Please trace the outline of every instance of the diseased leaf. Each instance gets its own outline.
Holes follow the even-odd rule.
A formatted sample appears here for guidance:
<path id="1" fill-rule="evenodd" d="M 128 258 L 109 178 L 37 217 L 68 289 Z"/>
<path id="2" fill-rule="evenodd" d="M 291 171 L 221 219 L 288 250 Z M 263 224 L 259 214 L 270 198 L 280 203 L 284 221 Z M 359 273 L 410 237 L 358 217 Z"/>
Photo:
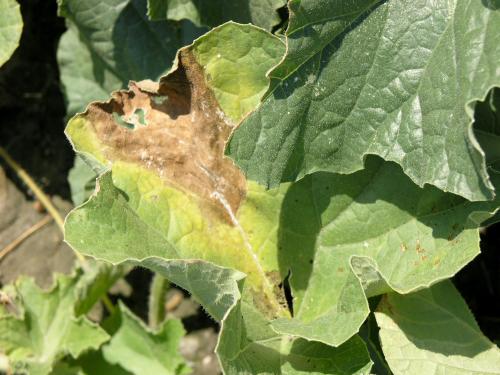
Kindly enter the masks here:
<path id="1" fill-rule="evenodd" d="M 31 375 L 49 374 L 55 362 L 67 354 L 75 358 L 85 351 L 91 349 L 96 349 L 110 337 L 98 326 L 82 316 L 76 317 L 74 310 L 77 299 L 75 288 L 79 278 L 59 275 L 53 288 L 46 292 L 38 288 L 32 279 L 22 278 L 7 292 L 15 302 L 11 313 L 0 314 L 0 347 L 8 356 L 15 373 L 27 372 Z"/>
<path id="2" fill-rule="evenodd" d="M 148 16 L 153 20 L 161 20 L 165 19 L 176 20 L 188 19 L 198 26 L 204 25 L 214 27 L 229 21 L 233 21 L 241 23 L 252 23 L 269 31 L 281 21 L 276 9 L 285 6 L 286 0 L 212 0 L 208 1 L 204 0 L 148 0 Z"/>
<path id="3" fill-rule="evenodd" d="M 187 374 L 189 370 L 179 352 L 180 339 L 184 336 L 185 331 L 180 320 L 168 320 L 163 323 L 156 332 L 152 331 L 121 303 L 119 304 L 120 320 L 120 325 L 108 344 L 103 347 L 104 358 L 109 362 L 113 364 L 118 364 L 123 368 L 136 375 L 140 375 L 146 372 L 161 375 L 166 375 Z"/>
<path id="4" fill-rule="evenodd" d="M 71 115 L 84 110 L 86 105 L 92 101 L 106 99 L 111 91 L 126 87 L 129 80 L 156 79 L 169 70 L 177 49 L 197 36 L 201 30 L 184 39 L 185 31 L 182 24 L 163 22 L 150 22 L 146 16 L 146 2 L 142 0 L 59 0 L 59 11 L 67 20 L 68 31 L 62 36 L 58 51 L 58 60 L 61 71 L 61 78 L 68 103 L 68 114 Z"/>
<path id="5" fill-rule="evenodd" d="M 133 211 L 119 191 L 112 185 L 111 176 L 108 174 L 101 177 L 99 187 L 100 192 L 80 209 L 75 210 L 67 219 L 66 226 L 66 239 L 74 248 L 85 249 L 89 255 L 115 263 L 127 261 L 146 267 L 158 273 L 178 285 L 190 291 L 195 298 L 202 304 L 210 315 L 218 320 L 222 320 L 229 309 L 234 306 L 240 295 L 239 288 L 237 284 L 244 276 L 241 272 L 225 269 L 203 261 L 179 259 L 176 247 Z M 89 237 L 90 232 L 95 235 Z M 125 254 L 122 249 L 127 249 Z"/>
<path id="6" fill-rule="evenodd" d="M 129 91 L 116 92 L 108 102 L 91 104 L 86 111 L 69 122 L 66 132 L 79 154 L 92 157 L 111 170 L 100 176 L 96 193 L 88 202 L 73 211 L 66 220 L 66 239 L 73 248 L 88 255 L 116 263 L 130 261 L 147 267 L 191 292 L 211 315 L 223 323 L 218 353 L 226 373 L 270 371 L 288 373 L 303 368 L 309 361 L 331 373 L 341 370 L 322 361 L 322 354 L 333 355 L 346 344 L 360 339 L 355 334 L 369 313 L 366 297 L 392 291 L 408 293 L 452 276 L 479 253 L 478 225 L 498 210 L 499 201 L 472 202 L 430 186 L 420 188 L 395 164 L 370 155 L 366 160 L 364 169 L 353 174 L 316 173 L 293 184 L 283 184 L 269 191 L 245 178 L 229 159 L 222 158 L 225 142 L 236 122 L 258 103 L 259 96 L 266 88 L 265 71 L 279 60 L 284 48 L 279 40 L 254 27 L 229 23 L 213 30 L 178 53 L 177 69 L 158 82 L 132 82 Z M 346 373 L 356 373 L 370 366 L 365 346 L 355 346 L 356 365 Z M 281 284 L 288 274 L 293 296 L 293 317 L 287 307 Z M 302 362 L 293 348 L 308 353 Z"/>
<path id="7" fill-rule="evenodd" d="M 395 375 L 446 374 L 452 375 L 495 374 L 500 374 L 500 350 L 482 334 L 472 314 L 456 289 L 451 282 L 447 281 L 436 285 L 429 289 L 403 296 L 395 294 L 390 294 L 384 297 L 375 315 L 380 329 L 380 337 L 385 357 Z"/>
<path id="8" fill-rule="evenodd" d="M 472 200 L 488 200 L 494 197 L 494 188 L 487 172 L 483 153 L 472 132 L 472 108 L 474 101 L 484 98 L 491 86 L 500 86 L 500 14 L 490 2 L 465 0 L 443 1 L 390 0 L 375 7 L 377 0 L 356 2 L 305 0 L 290 2 L 290 23 L 287 33 L 287 56 L 269 75 L 273 78 L 272 89 L 260 108 L 243 122 L 232 137 L 227 152 L 245 172 L 248 177 L 268 186 L 277 186 L 280 182 L 297 180 L 315 171 L 350 173 L 363 168 L 363 161 L 370 153 L 400 164 L 407 175 L 420 186 L 427 183 Z"/>
<path id="9" fill-rule="evenodd" d="M 137 263 L 158 273 L 191 292 L 194 298 L 200 302 L 211 316 L 220 321 L 227 322 L 223 324 L 231 340 L 239 337 L 248 348 L 251 355 L 253 347 L 260 348 L 260 335 L 266 332 L 274 338 L 269 344 L 271 349 L 264 348 L 249 358 L 244 354 L 235 358 L 232 354 L 235 348 L 230 344 L 222 344 L 218 350 L 224 365 L 230 367 L 251 366 L 248 370 L 267 369 L 271 375 L 272 364 L 262 361 L 269 356 L 275 358 L 274 363 L 280 366 L 280 358 L 288 358 L 291 354 L 281 349 L 281 343 L 290 344 L 291 338 L 285 335 L 278 335 L 270 329 L 268 322 L 261 311 L 253 310 L 248 318 L 253 324 L 252 332 L 245 332 L 249 337 L 235 335 L 237 321 L 227 320 L 228 311 L 239 317 L 237 312 L 231 312 L 235 309 L 239 310 L 237 303 L 240 299 L 239 284 L 244 275 L 238 272 L 220 268 L 203 261 L 167 260 L 176 254 L 169 254 L 168 243 L 163 239 L 157 239 L 162 242 L 157 244 L 154 233 L 145 230 L 143 222 L 137 220 L 134 214 L 123 216 L 123 211 L 129 209 L 123 204 L 123 197 L 119 195 L 104 197 L 103 193 L 113 191 L 113 186 L 106 185 L 109 175 L 104 175 L 101 179 L 98 195 L 85 204 L 86 211 L 78 210 L 74 215 L 82 214 L 89 215 L 81 221 L 73 215 L 69 217 L 67 223 L 67 233 L 75 232 L 76 227 L 84 233 L 101 233 L 96 240 L 79 246 L 77 238 L 67 238 L 70 243 L 79 248 L 92 249 L 91 255 L 99 254 L 107 259 L 118 261 L 119 249 L 128 248 L 128 254 L 120 253 L 123 260 L 132 260 L 140 255 L 130 250 L 143 251 L 150 255 L 160 251 L 166 259 L 154 258 L 147 258 Z M 364 346 L 358 338 L 354 338 L 355 346 L 347 345 L 353 359 L 344 364 L 323 360 L 317 350 L 326 351 L 325 356 L 336 353 L 336 349 L 315 345 L 310 354 L 298 352 L 289 360 L 297 362 L 299 367 L 312 366 L 318 361 L 328 374 L 337 374 L 339 367 L 344 369 L 361 368 L 365 369 L 370 367 L 369 357 Z M 251 302 L 269 314 L 270 309 L 264 301 L 252 296 L 252 287 L 243 290 Z M 106 211 L 101 208 L 109 206 L 109 202 L 114 202 L 112 210 Z M 104 219 L 113 225 L 109 227 L 103 225 Z M 104 215 L 102 219 L 97 218 L 98 210 Z M 345 347 L 340 346 L 339 353 L 344 353 Z M 353 370 L 352 374 L 363 373 Z M 301 348 L 305 343 L 295 345 Z M 282 366 L 291 366 L 285 362 Z M 228 374 L 235 373 L 228 370 Z"/>
<path id="10" fill-rule="evenodd" d="M 235 124 L 255 108 L 268 88 L 269 81 L 264 74 L 278 62 L 285 52 L 285 46 L 277 39 L 264 32 L 258 32 L 255 28 L 242 26 L 231 22 L 215 29 L 201 40 L 194 43 L 192 50 L 197 62 L 203 67 L 206 81 L 223 113 Z"/>
<path id="11" fill-rule="evenodd" d="M 255 289 L 271 315 L 282 313 L 281 292 L 276 292 L 277 266 L 272 241 L 276 231 L 271 225 L 278 219 L 280 192 L 265 193 L 262 187 L 247 183 L 231 161 L 222 156 L 225 142 L 234 125 L 229 115 L 241 117 L 259 97 L 266 86 L 265 73 L 282 56 L 283 46 L 280 40 L 257 28 L 230 23 L 214 30 L 188 48 L 181 50 L 177 70 L 156 84 L 149 82 L 131 83 L 131 92 L 118 92 L 109 103 L 91 105 L 86 112 L 70 121 L 67 133 L 78 151 L 91 155 L 104 165 L 112 165 L 112 177 L 101 178 L 102 194 L 68 217 L 66 238 L 76 249 L 84 249 L 87 254 L 115 262 L 123 261 L 126 256 L 139 260 L 149 256 L 161 256 L 165 258 L 199 258 L 244 271 L 249 275 L 248 285 Z M 261 63 L 247 65 L 224 84 L 219 77 L 236 70 L 227 65 L 252 60 L 252 56 Z M 246 80 L 250 82 L 234 95 L 232 102 L 225 98 Z M 118 227 L 108 217 L 129 218 Z M 113 206 L 125 207 L 109 214 L 104 208 L 111 210 Z M 110 234 L 104 238 L 94 235 L 105 231 Z M 118 190 L 113 191 L 113 185 L 127 194 L 125 198 Z M 199 59 L 204 62 L 205 70 L 200 70 Z M 130 248 L 123 255 L 123 242 Z M 260 212 L 257 207 L 265 205 L 267 210 Z M 149 238 L 145 247 L 144 236 Z M 230 34 L 239 42 L 234 43 Z"/>
<path id="12" fill-rule="evenodd" d="M 23 27 L 23 23 L 19 5 L 16 0 L 0 0 L 0 67 L 9 59 L 19 44 Z"/>

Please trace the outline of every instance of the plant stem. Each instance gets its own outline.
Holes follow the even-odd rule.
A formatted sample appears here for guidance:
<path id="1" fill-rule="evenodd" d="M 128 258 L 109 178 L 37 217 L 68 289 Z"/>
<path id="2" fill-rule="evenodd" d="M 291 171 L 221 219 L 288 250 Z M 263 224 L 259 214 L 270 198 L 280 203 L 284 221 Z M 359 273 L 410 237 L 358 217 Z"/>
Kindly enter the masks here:
<path id="1" fill-rule="evenodd" d="M 108 311 L 111 316 L 114 312 L 115 312 L 116 308 L 115 306 L 109 298 L 107 294 L 105 292 L 101 298 L 101 300 L 103 304 Z"/>
<path id="2" fill-rule="evenodd" d="M 15 161 L 3 147 L 0 147 L 0 155 L 6 162 L 16 173 L 19 177 L 31 190 L 35 195 L 40 202 L 45 208 L 47 212 L 51 215 L 56 223 L 64 234 L 64 221 L 56 208 L 55 208 L 50 199 L 38 186 L 28 173 Z"/>
<path id="3" fill-rule="evenodd" d="M 29 187 L 46 210 L 52 217 L 60 229 L 64 237 L 64 221 L 62 217 L 59 212 L 52 203 L 50 199 L 36 183 L 31 177 L 10 155 L 3 147 L 0 147 L 0 155 L 6 162 L 16 173 L 21 180 Z M 78 260 L 82 265 L 86 262 L 84 257 L 79 253 L 75 251 L 74 253 Z"/>
<path id="4" fill-rule="evenodd" d="M 165 318 L 166 314 L 165 305 L 165 294 L 169 288 L 170 284 L 168 280 L 157 273 L 155 273 L 151 282 L 150 289 L 149 299 L 148 304 L 148 318 L 149 324 L 152 328 L 156 328 L 162 323 Z"/>
<path id="5" fill-rule="evenodd" d="M 46 215 L 44 218 L 27 229 L 22 233 L 13 241 L 5 247 L 0 251 L 0 259 L 1 259 L 18 246 L 26 239 L 38 230 L 47 224 L 53 219 L 51 215 Z"/>

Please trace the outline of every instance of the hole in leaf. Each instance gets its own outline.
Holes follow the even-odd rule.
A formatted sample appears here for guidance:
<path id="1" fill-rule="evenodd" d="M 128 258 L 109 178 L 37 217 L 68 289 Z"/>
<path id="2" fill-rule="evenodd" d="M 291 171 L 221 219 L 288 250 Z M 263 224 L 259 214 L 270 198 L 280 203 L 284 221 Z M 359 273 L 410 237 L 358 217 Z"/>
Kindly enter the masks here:
<path id="1" fill-rule="evenodd" d="M 293 317 L 293 296 L 292 294 L 290 285 L 289 280 L 291 274 L 290 270 L 280 286 L 284 292 L 285 298 L 286 303 L 292 317 Z"/>
<path id="2" fill-rule="evenodd" d="M 114 112 L 112 114 L 113 118 L 116 123 L 124 128 L 131 130 L 135 129 L 135 125 L 126 121 L 123 119 L 123 115 L 119 115 L 118 113 Z"/>

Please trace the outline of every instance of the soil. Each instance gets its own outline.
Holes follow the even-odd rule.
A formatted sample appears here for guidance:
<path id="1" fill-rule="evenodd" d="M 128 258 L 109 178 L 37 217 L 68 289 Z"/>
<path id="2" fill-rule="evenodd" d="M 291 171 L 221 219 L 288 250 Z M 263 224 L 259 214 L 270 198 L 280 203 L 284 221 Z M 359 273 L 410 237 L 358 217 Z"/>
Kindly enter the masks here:
<path id="1" fill-rule="evenodd" d="M 71 208 L 67 174 L 73 162 L 74 154 L 63 133 L 66 113 L 56 58 L 57 43 L 65 28 L 63 20 L 56 16 L 56 1 L 38 0 L 19 0 L 25 24 L 20 46 L 14 54 L 13 58 L 0 69 L 0 142 L 49 195 L 53 197 L 56 204 L 64 213 Z M 500 223 L 483 231 L 481 238 L 482 254 L 456 275 L 453 280 L 470 307 L 484 333 L 493 341 L 500 342 L 500 248 Z M 73 262 L 71 250 L 63 243 L 61 235 L 54 223 L 50 223 L 0 261 L 0 284 L 11 281 L 20 274 L 33 275 L 42 286 L 49 286 L 52 272 L 68 272 Z M 4 165 L 5 175 L 0 169 L 0 249 L 29 227 L 47 215 L 38 211 L 33 205 L 33 196 L 11 170 Z M 183 293 L 182 298 L 186 311 L 178 316 L 182 318 L 189 333 L 182 345 L 182 351 L 196 368 L 199 374 L 215 374 L 219 372 L 216 360 L 212 353 L 216 340 L 217 327 L 187 295 Z M 146 318 L 147 295 L 152 273 L 143 269 L 136 269 L 126 277 L 133 293 L 124 299 L 128 306 L 142 318 Z"/>
<path id="2" fill-rule="evenodd" d="M 75 258 L 72 251 L 63 241 L 61 231 L 55 223 L 51 221 L 18 245 L 14 250 L 3 257 L 0 262 L 0 284 L 5 284 L 15 281 L 18 275 L 25 275 L 33 277 L 41 287 L 48 288 L 52 283 L 52 276 L 53 272 L 68 273 L 72 269 Z M 36 205 L 32 202 L 27 200 L 23 194 L 7 179 L 1 167 L 0 168 L 0 250 L 4 248 L 11 243 L 22 233 L 45 218 L 47 214 L 36 209 Z M 60 210 L 63 216 L 72 208 L 71 204 L 55 196 L 53 202 Z"/>
<path id="3" fill-rule="evenodd" d="M 56 1 L 30 0 L 20 0 L 24 26 L 20 45 L 8 62 L 0 68 L 0 146 L 6 148 L 48 194 L 63 197 L 54 199 L 54 203 L 60 207 L 64 214 L 72 207 L 67 201 L 69 197 L 69 189 L 66 179 L 67 173 L 72 164 L 71 148 L 63 135 L 65 111 L 65 105 L 59 82 L 56 58 L 56 50 L 59 37 L 65 30 L 64 21 L 56 16 Z M 48 286 L 51 282 L 51 271 L 65 272 L 71 268 L 73 255 L 67 246 L 62 243 L 62 236 L 53 221 L 34 234 L 3 259 L 0 264 L 0 283 L 10 282 L 18 273 L 34 276 L 41 286 Z M 6 167 L 0 173 L 0 249 L 4 247 L 24 231 L 43 218 L 47 214 L 38 212 L 34 205 L 33 196 L 17 177 L 10 168 Z"/>

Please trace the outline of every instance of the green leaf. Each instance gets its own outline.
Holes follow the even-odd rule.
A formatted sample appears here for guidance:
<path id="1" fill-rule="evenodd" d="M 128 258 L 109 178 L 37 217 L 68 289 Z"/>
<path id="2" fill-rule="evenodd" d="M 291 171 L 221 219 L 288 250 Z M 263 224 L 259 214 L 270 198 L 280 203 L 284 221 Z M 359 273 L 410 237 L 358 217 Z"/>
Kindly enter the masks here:
<path id="1" fill-rule="evenodd" d="M 248 177 L 268 186 L 277 186 L 280 182 L 297 180 L 315 171 L 350 173 L 363 168 L 363 161 L 370 153 L 400 164 L 407 175 L 420 186 L 429 184 L 472 200 L 493 199 L 494 189 L 487 171 L 483 153 L 472 132 L 472 104 L 485 96 L 491 87 L 500 85 L 498 62 L 500 58 L 500 14 L 492 3 L 485 1 L 457 0 L 447 2 L 390 0 L 375 7 L 377 0 L 356 2 L 304 0 L 290 2 L 290 23 L 287 33 L 287 56 L 269 75 L 273 78 L 272 89 L 260 107 L 241 124 L 232 137 L 227 152 L 245 172 Z"/>
<path id="2" fill-rule="evenodd" d="M 61 78 L 68 103 L 68 115 L 85 110 L 86 105 L 92 101 L 106 99 L 111 91 L 126 87 L 128 80 L 157 79 L 169 70 L 177 49 L 186 43 L 184 36 L 188 37 L 188 42 L 198 35 L 199 31 L 187 36 L 182 24 L 166 22 L 150 22 L 146 16 L 146 2 L 141 0 L 91 0 L 87 1 L 69 0 L 59 0 L 59 13 L 66 17 L 68 30 L 61 38 L 58 51 L 58 61 L 61 71 Z"/>
<path id="3" fill-rule="evenodd" d="M 279 335 L 272 331 L 266 323 L 266 319 L 257 311 L 250 301 L 244 301 L 231 311 L 227 319 L 223 322 L 217 349 L 225 375 L 256 374 L 285 374 L 289 375 L 302 374 L 351 374 L 364 375 L 369 374 L 372 365 L 366 347 L 359 336 L 355 336 L 338 348 L 334 348 L 323 344 L 285 335 Z"/>
<path id="4" fill-rule="evenodd" d="M 67 102 L 67 112 L 69 116 L 84 110 L 87 104 L 92 101 L 106 98 L 108 94 L 109 90 L 115 90 L 123 87 L 123 81 L 112 71 L 106 67 L 102 60 L 85 45 L 80 39 L 76 26 L 69 22 L 66 22 L 68 30 L 61 37 L 57 53 L 57 58 L 60 69 L 62 86 Z"/>
<path id="5" fill-rule="evenodd" d="M 383 350 L 386 358 L 394 374 L 412 375 L 445 373 L 450 375 L 495 374 L 500 374 L 500 350 L 482 334 L 472 314 L 456 289 L 451 282 L 443 282 L 428 289 L 405 296 L 390 294 L 383 299 L 375 315 L 380 329 L 380 336 Z"/>
<path id="6" fill-rule="evenodd" d="M 485 101 L 476 103 L 475 114 L 475 135 L 485 153 L 485 156 L 490 173 L 494 179 L 498 179 L 500 174 L 500 89 L 492 89 Z M 496 216 L 483 223 L 485 227 L 500 221 L 500 212 L 497 212 Z M 500 184 L 496 183 L 497 187 Z"/>
<path id="7" fill-rule="evenodd" d="M 127 371 L 118 365 L 111 364 L 104 359 L 103 355 L 102 350 L 98 351 L 90 351 L 82 355 L 76 360 L 69 361 L 71 365 L 75 372 L 79 375 L 98 375 L 102 374 L 109 375 L 134 375 Z M 64 373 L 64 372 L 60 375 L 71 375 L 71 373 Z"/>
<path id="8" fill-rule="evenodd" d="M 20 314 L 0 314 L 0 347 L 8 356 L 15 371 L 27 371 L 30 375 L 49 374 L 54 363 L 66 355 L 70 355 L 75 358 L 85 351 L 91 349 L 96 349 L 109 338 L 105 331 L 82 316 L 76 317 L 74 310 L 77 299 L 75 291 L 79 278 L 58 275 L 54 287 L 49 291 L 41 291 L 32 279 L 22 278 L 11 288 L 6 291 L 14 301 L 19 301 L 14 307 Z"/>
<path id="9" fill-rule="evenodd" d="M 198 26 L 205 25 L 205 26 L 214 27 L 229 21 L 235 21 L 241 23 L 252 23 L 269 31 L 281 21 L 276 9 L 285 6 L 286 0 L 212 0 L 208 1 L 204 0 L 148 0 L 148 16 L 153 20 L 161 20 L 165 19 L 176 20 L 188 19 Z"/>
<path id="10" fill-rule="evenodd" d="M 85 375 L 85 372 L 80 368 L 61 361 L 57 363 L 51 372 L 50 375 Z"/>
<path id="11" fill-rule="evenodd" d="M 370 354 L 371 359 L 373 363 L 372 373 L 376 375 L 390 375 L 392 374 L 386 361 L 383 355 L 378 334 L 379 330 L 374 316 L 371 313 L 369 317 L 365 322 L 361 328 L 359 333 L 365 342 L 367 347 Z"/>
<path id="12" fill-rule="evenodd" d="M 478 102 L 476 106 L 476 111 L 475 115 L 476 119 L 476 123 L 475 134 L 477 139 L 485 153 L 485 157 L 490 168 L 497 172 L 500 172 L 500 89 L 493 89 L 484 102 Z"/>
<path id="13" fill-rule="evenodd" d="M 75 305 L 75 316 L 79 316 L 88 313 L 99 299 L 101 299 L 114 284 L 122 277 L 126 274 L 127 268 L 123 266 L 113 266 L 107 263 L 93 261 L 89 259 L 84 266 L 84 270 L 76 288 L 77 299 Z"/>
<path id="14" fill-rule="evenodd" d="M 179 353 L 180 339 L 184 336 L 185 332 L 181 322 L 178 320 L 168 320 L 163 323 L 157 331 L 153 332 L 130 311 L 121 303 L 119 304 L 120 318 L 120 325 L 108 344 L 103 347 L 103 354 L 105 359 L 112 364 L 118 364 L 125 369 L 134 374 L 141 375 L 146 371 L 153 374 L 164 375 L 184 374 L 188 369 Z"/>
<path id="15" fill-rule="evenodd" d="M 19 5 L 16 0 L 0 0 L 0 67 L 9 59 L 18 46 L 21 36 L 23 25 L 23 23 Z"/>
<path id="16" fill-rule="evenodd" d="M 294 319 L 277 319 L 272 324 L 276 331 L 336 345 L 340 344 L 356 332 L 369 313 L 365 295 L 370 296 L 394 290 L 400 293 L 407 293 L 452 276 L 479 254 L 479 224 L 493 215 L 500 205 L 500 201 L 471 203 L 463 198 L 445 193 L 433 187 L 419 188 L 402 171 L 398 165 L 371 156 L 366 162 L 364 170 L 348 175 L 317 173 L 307 177 L 290 187 L 282 203 L 280 228 L 281 270 L 291 270 L 290 284 L 294 295 Z"/>
<path id="17" fill-rule="evenodd" d="M 76 156 L 74 161 L 74 165 L 70 170 L 68 176 L 68 182 L 70 186 L 72 200 L 74 205 L 79 205 L 87 200 L 95 189 L 95 183 L 97 176 L 96 172 L 80 157 Z"/>

